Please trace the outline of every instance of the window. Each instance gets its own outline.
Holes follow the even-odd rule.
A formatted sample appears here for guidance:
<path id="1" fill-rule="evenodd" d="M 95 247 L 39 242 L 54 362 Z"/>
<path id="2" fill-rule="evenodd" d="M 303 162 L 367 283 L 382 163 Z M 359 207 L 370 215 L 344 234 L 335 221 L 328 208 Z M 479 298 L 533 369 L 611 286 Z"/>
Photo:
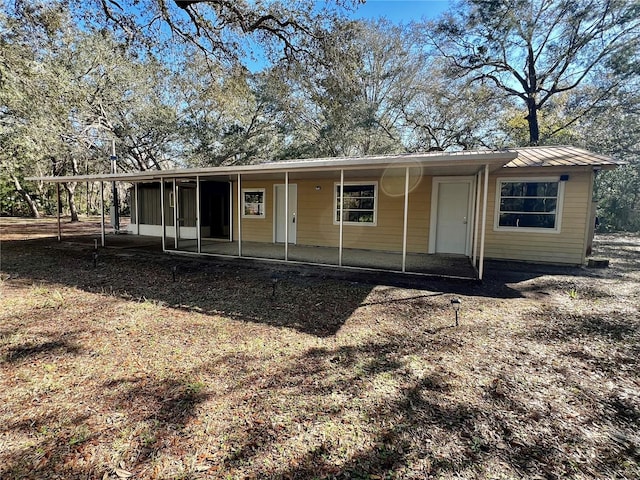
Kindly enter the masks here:
<path id="1" fill-rule="evenodd" d="M 249 218 L 265 218 L 265 189 L 242 189 L 243 208 L 242 213 L 242 217 Z"/>
<path id="2" fill-rule="evenodd" d="M 518 230 L 522 229 L 555 232 L 560 232 L 560 217 L 563 189 L 563 183 L 556 179 L 546 179 L 498 179 L 497 190 L 496 229 L 503 230 Z"/>
<path id="3" fill-rule="evenodd" d="M 344 184 L 343 192 L 344 202 L 343 210 L 345 224 L 376 225 L 377 191 L 377 182 L 369 183 L 354 183 Z M 340 222 L 340 183 L 335 183 L 334 220 L 336 224 Z"/>

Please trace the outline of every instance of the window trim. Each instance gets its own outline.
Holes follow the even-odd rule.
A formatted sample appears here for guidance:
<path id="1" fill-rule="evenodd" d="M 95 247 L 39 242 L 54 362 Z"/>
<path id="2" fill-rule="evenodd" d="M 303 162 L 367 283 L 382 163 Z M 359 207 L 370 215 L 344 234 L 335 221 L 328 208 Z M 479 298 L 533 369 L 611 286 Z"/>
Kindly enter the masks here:
<path id="1" fill-rule="evenodd" d="M 266 218 L 266 188 L 242 188 L 242 206 L 241 204 L 242 212 L 242 218 L 262 219 Z M 256 214 L 246 213 L 246 204 L 247 206 L 246 197 L 247 192 L 253 194 L 258 193 L 262 193 L 262 202 L 260 202 L 262 205 L 261 214 Z M 253 201 L 248 203 L 254 203 Z"/>
<path id="2" fill-rule="evenodd" d="M 364 226 L 369 227 L 373 227 L 377 226 L 377 216 L 379 195 L 378 192 L 378 181 L 351 181 L 347 182 L 344 182 L 344 187 L 350 186 L 367 185 L 372 185 L 374 188 L 374 193 L 373 222 L 355 222 L 343 220 L 343 225 Z M 339 225 L 341 222 L 337 219 L 338 205 L 340 182 L 334 182 L 333 199 L 333 207 L 332 216 L 334 225 Z"/>
<path id="3" fill-rule="evenodd" d="M 494 215 L 494 231 L 511 232 L 534 233 L 558 234 L 561 232 L 564 198 L 565 182 L 560 180 L 560 175 L 548 177 L 498 177 L 496 180 L 496 189 Z M 554 182 L 558 183 L 557 201 L 556 208 L 556 217 L 555 228 L 527 227 L 519 227 L 499 226 L 500 212 L 501 186 L 502 182 L 517 183 Z"/>

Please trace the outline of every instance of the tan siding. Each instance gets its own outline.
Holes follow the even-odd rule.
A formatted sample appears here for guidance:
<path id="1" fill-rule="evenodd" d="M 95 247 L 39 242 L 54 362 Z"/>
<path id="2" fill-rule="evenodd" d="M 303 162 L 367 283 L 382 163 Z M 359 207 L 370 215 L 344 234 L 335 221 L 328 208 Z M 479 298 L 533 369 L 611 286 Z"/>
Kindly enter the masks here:
<path id="1" fill-rule="evenodd" d="M 297 243 L 301 245 L 338 246 L 338 229 L 332 224 L 332 212 L 333 206 L 332 191 L 334 183 L 333 179 L 314 180 L 296 181 L 298 188 L 297 235 Z M 315 187 L 320 187 L 319 191 Z"/>
<path id="2" fill-rule="evenodd" d="M 556 263 L 579 264 L 584 263 L 585 246 L 585 231 L 587 224 L 587 207 L 590 201 L 589 197 L 591 177 L 591 173 L 586 171 L 571 173 L 569 181 L 565 182 L 565 187 L 561 226 L 561 231 L 557 233 L 536 233 L 528 231 L 519 232 L 494 230 L 495 226 L 496 181 L 498 177 L 530 177 L 553 175 L 566 172 L 553 171 L 537 169 L 525 175 L 517 171 L 501 172 L 501 175 L 489 177 L 489 186 L 487 220 L 486 247 L 485 253 L 488 258 L 521 260 L 526 261 Z"/>
<path id="3" fill-rule="evenodd" d="M 589 201 L 589 183 L 592 175 L 586 171 L 572 172 L 569 181 L 565 183 L 561 229 L 561 233 L 543 233 L 494 231 L 496 175 L 490 177 L 488 200 L 486 246 L 486 256 L 490 258 L 557 263 L 580 264 L 584 259 L 587 212 L 585 208 Z M 335 178 L 291 181 L 298 186 L 297 227 L 297 243 L 301 245 L 339 246 L 339 226 L 333 223 L 334 201 L 333 197 L 334 185 L 340 179 L 337 173 Z M 404 197 L 396 192 L 398 185 L 380 184 L 383 180 L 379 177 L 349 178 L 348 182 L 360 181 L 378 181 L 377 226 L 344 225 L 343 247 L 390 251 L 402 251 Z M 410 194 L 408 222 L 407 245 L 409 252 L 427 252 L 430 220 L 432 177 L 424 177 L 416 183 Z M 274 184 L 283 182 L 245 180 L 241 183 L 243 188 L 264 188 L 266 197 L 266 219 L 242 219 L 243 241 L 273 242 L 273 218 Z M 524 177 L 528 176 L 555 175 L 563 172 L 535 169 L 529 172 L 519 169 Z M 234 238 L 237 238 L 237 183 L 234 183 L 233 193 L 234 203 Z M 513 176 L 513 171 L 501 173 L 500 177 Z"/>
<path id="4" fill-rule="evenodd" d="M 273 242 L 273 202 L 274 190 L 273 186 L 275 182 L 271 181 L 262 181 L 246 180 L 242 179 L 241 189 L 254 188 L 264 188 L 265 192 L 265 218 L 242 218 L 242 241 L 268 242 Z M 238 217 L 238 197 L 237 182 L 233 182 L 233 214 L 234 238 L 238 239 L 238 231 L 237 227 Z"/>
<path id="5" fill-rule="evenodd" d="M 404 199 L 403 194 L 397 195 L 397 188 L 391 189 L 385 182 L 384 189 L 379 177 L 350 179 L 346 182 L 378 182 L 377 222 L 375 226 L 369 225 L 343 225 L 343 244 L 345 248 L 357 248 L 390 251 L 402 251 Z M 334 179 L 327 179 L 312 181 L 298 181 L 298 245 L 339 246 L 339 225 L 334 224 L 333 219 L 334 198 L 333 194 L 335 182 L 339 181 L 339 176 Z M 428 245 L 430 178 L 411 179 L 410 185 L 416 184 L 410 195 L 407 240 L 408 252 L 426 252 Z M 404 176 L 400 180 L 404 189 Z"/>
<path id="6" fill-rule="evenodd" d="M 290 184 L 296 184 L 298 190 L 297 223 L 297 245 L 329 246 L 337 247 L 339 243 L 339 225 L 333 224 L 333 191 L 335 182 L 339 182 L 339 175 L 334 179 L 293 180 Z M 393 190 L 387 189 L 393 196 L 387 195 L 380 185 L 381 179 L 377 177 L 349 179 L 347 183 L 357 181 L 379 181 L 378 198 L 377 225 L 344 225 L 343 236 L 343 244 L 345 248 L 357 248 L 390 251 L 402 251 L 404 197 Z M 431 177 L 425 177 L 421 179 L 411 178 L 410 184 L 415 185 L 410 194 L 407 240 L 408 252 L 427 252 L 430 214 Z M 244 241 L 273 242 L 273 219 L 274 183 L 284 182 L 254 181 L 242 181 L 242 188 L 264 188 L 266 195 L 266 219 L 242 219 L 242 237 Z M 234 238 L 237 238 L 237 183 L 234 181 L 233 190 L 234 206 L 233 211 Z M 401 180 L 404 189 L 404 176 Z"/>

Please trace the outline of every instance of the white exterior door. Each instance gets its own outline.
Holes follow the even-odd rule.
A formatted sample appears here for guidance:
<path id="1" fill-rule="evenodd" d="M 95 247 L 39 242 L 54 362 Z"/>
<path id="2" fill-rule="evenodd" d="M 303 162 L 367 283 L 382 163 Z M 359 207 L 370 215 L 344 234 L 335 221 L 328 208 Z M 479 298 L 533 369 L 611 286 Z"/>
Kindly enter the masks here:
<path id="1" fill-rule="evenodd" d="M 297 184 L 289 184 L 288 204 L 289 202 L 288 212 L 286 212 L 285 205 L 285 185 L 279 184 L 275 186 L 275 213 L 274 238 L 275 242 L 284 243 L 286 238 L 285 225 L 287 225 L 286 217 L 288 213 L 288 243 L 296 244 L 297 220 Z"/>
<path id="2" fill-rule="evenodd" d="M 429 253 L 461 254 L 470 255 L 470 237 L 472 221 L 472 207 L 471 203 L 473 179 L 465 177 L 452 177 L 448 178 L 434 178 L 432 197 L 432 214 Z"/>

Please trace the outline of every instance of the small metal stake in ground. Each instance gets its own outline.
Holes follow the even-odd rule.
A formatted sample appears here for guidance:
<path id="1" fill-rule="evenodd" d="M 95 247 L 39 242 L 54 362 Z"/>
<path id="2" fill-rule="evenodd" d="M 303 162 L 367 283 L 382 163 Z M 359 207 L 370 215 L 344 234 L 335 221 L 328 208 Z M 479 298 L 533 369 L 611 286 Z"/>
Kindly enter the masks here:
<path id="1" fill-rule="evenodd" d="M 172 268 L 172 272 L 173 282 L 175 282 L 176 281 L 177 265 L 173 265 Z"/>
<path id="2" fill-rule="evenodd" d="M 276 294 L 277 285 L 280 280 L 281 280 L 281 276 L 280 273 L 276 272 L 272 272 L 271 276 L 270 277 L 272 284 L 272 298 L 274 298 Z"/>
<path id="3" fill-rule="evenodd" d="M 455 298 L 451 299 L 451 305 L 455 312 L 455 326 L 459 326 L 459 316 L 458 318 L 459 311 L 461 304 L 461 300 L 458 298 Z"/>
<path id="4" fill-rule="evenodd" d="M 95 269 L 97 267 L 98 253 L 98 248 L 97 239 L 94 239 L 94 243 L 93 260 L 93 265 Z"/>

